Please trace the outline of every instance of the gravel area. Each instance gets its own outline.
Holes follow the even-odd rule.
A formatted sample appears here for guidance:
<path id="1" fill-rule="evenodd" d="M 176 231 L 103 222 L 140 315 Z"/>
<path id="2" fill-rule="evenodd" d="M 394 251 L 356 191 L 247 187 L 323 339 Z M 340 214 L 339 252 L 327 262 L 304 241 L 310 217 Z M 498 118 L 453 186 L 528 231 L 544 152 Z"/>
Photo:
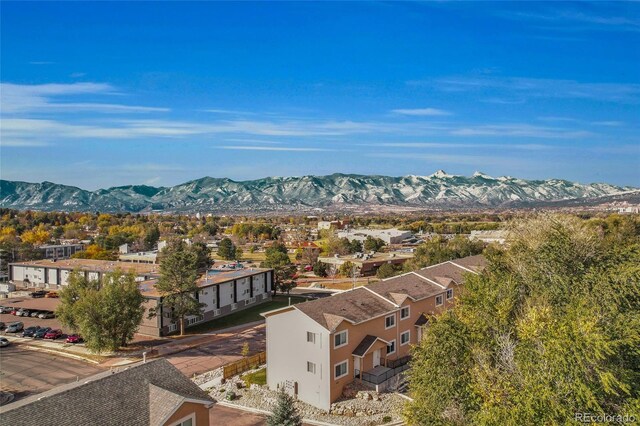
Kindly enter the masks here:
<path id="1" fill-rule="evenodd" d="M 303 418 L 311 419 L 338 425 L 353 426 L 366 426 L 381 425 L 389 422 L 388 416 L 392 422 L 401 420 L 401 412 L 406 400 L 401 396 L 395 393 L 379 393 L 355 384 L 344 393 L 353 397 L 341 399 L 332 404 L 329 413 L 300 401 L 296 401 L 295 405 Z M 215 386 L 207 390 L 215 400 L 223 400 L 233 404 L 270 411 L 275 407 L 278 392 L 270 390 L 265 386 L 252 385 L 248 389 L 238 375 L 228 380 L 223 384 Z M 219 369 L 196 377 L 194 381 L 199 384 L 205 383 L 219 376 Z M 230 391 L 235 392 L 236 398 L 230 401 L 225 398 Z M 246 372 L 248 373 L 259 370 L 257 369 Z"/>

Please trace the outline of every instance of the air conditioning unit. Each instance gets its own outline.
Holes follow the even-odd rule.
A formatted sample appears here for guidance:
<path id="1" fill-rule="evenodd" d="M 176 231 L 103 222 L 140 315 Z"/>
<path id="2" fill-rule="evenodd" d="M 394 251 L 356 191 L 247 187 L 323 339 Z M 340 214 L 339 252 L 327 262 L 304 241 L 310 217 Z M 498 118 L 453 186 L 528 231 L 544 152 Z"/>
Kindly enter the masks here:
<path id="1" fill-rule="evenodd" d="M 220 309 L 216 309 L 215 311 L 214 309 L 214 316 L 219 316 L 221 312 Z"/>
<path id="2" fill-rule="evenodd" d="M 237 303 L 233 303 L 232 305 L 231 303 L 231 310 L 236 310 L 237 308 Z"/>

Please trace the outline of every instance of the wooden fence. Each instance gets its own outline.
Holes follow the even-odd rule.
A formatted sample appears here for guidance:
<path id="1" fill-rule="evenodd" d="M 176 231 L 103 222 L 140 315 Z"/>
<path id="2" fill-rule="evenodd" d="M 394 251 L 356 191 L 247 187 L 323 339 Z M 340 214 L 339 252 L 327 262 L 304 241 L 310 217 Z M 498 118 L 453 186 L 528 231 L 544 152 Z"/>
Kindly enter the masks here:
<path id="1" fill-rule="evenodd" d="M 228 364 L 223 367 L 223 377 L 225 380 L 229 378 L 244 372 L 250 369 L 257 367 L 258 365 L 266 363 L 266 352 L 261 352 L 259 353 Z"/>

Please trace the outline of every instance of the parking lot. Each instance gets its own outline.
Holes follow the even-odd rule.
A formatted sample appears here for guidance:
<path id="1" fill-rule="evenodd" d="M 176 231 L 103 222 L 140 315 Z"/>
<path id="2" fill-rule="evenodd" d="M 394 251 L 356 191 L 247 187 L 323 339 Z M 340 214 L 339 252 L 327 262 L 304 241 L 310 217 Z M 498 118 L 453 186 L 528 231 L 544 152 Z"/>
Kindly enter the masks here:
<path id="1" fill-rule="evenodd" d="M 103 370 L 92 364 L 48 353 L 30 350 L 12 343 L 9 347 L 0 348 L 0 390 L 14 393 L 15 400 L 31 394 L 43 392 L 56 386 L 78 380 L 97 373 Z"/>
<path id="2" fill-rule="evenodd" d="M 22 298 L 4 299 L 0 299 L 0 306 L 25 308 L 26 309 L 42 311 L 54 311 L 59 303 L 59 299 L 41 298 L 32 298 L 20 297 Z M 0 322 L 5 323 L 5 326 L 13 322 L 22 322 L 25 328 L 32 326 L 50 327 L 53 329 L 62 329 L 64 334 L 65 330 L 56 318 L 42 319 L 35 317 L 16 316 L 9 314 L 0 314 Z M 16 333 L 18 336 L 22 333 Z"/>

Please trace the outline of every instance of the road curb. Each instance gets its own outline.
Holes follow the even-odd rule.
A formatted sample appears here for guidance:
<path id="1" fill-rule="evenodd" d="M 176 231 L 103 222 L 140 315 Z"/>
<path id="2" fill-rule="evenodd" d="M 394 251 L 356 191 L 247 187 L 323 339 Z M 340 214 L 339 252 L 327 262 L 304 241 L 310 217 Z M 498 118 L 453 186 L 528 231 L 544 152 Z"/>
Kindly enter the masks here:
<path id="1" fill-rule="evenodd" d="M 97 365 L 102 364 L 98 361 L 97 361 L 77 355 L 62 351 L 34 346 L 26 344 L 19 342 L 14 343 L 23 348 L 30 350 L 49 353 L 78 360 L 91 363 Z"/>

